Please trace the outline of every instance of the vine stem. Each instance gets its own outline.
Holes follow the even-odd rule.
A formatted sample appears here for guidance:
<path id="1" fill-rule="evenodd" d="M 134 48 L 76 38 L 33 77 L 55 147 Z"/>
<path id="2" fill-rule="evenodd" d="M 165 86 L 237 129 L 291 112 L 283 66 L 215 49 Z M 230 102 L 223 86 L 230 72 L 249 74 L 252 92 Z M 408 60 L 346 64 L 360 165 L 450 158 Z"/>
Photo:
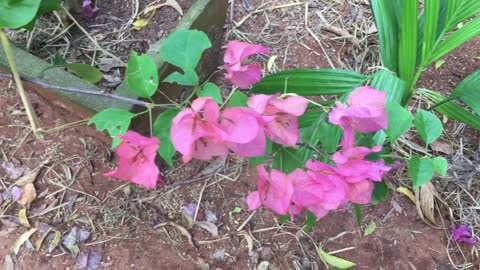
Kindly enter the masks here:
<path id="1" fill-rule="evenodd" d="M 22 81 L 18 72 L 16 66 L 11 48 L 8 40 L 4 32 L 0 28 L 0 39 L 3 47 L 5 51 L 6 56 L 9 63 L 10 69 L 13 75 L 14 80 L 16 84 L 18 92 L 23 104 L 32 129 L 35 135 L 39 138 L 40 136 L 38 132 L 39 130 L 39 125 L 37 117 L 34 111 L 30 101 L 23 87 Z"/>

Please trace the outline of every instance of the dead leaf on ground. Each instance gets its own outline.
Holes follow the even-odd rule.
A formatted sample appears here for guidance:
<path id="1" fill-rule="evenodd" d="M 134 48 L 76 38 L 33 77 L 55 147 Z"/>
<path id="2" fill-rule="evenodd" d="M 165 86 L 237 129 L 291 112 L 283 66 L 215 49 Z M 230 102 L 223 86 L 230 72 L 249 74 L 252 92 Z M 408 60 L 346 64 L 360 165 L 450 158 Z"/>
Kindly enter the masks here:
<path id="1" fill-rule="evenodd" d="M 22 225 L 28 228 L 32 227 L 31 226 L 28 220 L 27 214 L 27 210 L 28 209 L 24 208 L 20 210 L 18 214 L 18 217 Z"/>
<path id="2" fill-rule="evenodd" d="M 22 245 L 38 230 L 37 228 L 33 228 L 23 234 L 17 239 L 12 248 L 13 253 L 16 255 L 17 255 Z"/>
<path id="3" fill-rule="evenodd" d="M 434 142 L 430 144 L 432 150 L 438 152 L 443 153 L 447 155 L 451 155 L 455 153 L 454 149 L 453 149 L 452 145 L 444 142 L 438 141 L 434 141 Z"/>
<path id="4" fill-rule="evenodd" d="M 30 183 L 27 183 L 23 188 L 23 190 L 20 198 L 18 201 L 18 203 L 24 206 L 26 206 L 33 202 L 37 196 L 37 194 L 34 185 Z"/>
<path id="5" fill-rule="evenodd" d="M 195 247 L 195 245 L 193 241 L 193 238 L 189 231 L 183 227 L 173 222 L 170 221 L 165 224 L 165 225 L 169 225 L 174 227 L 175 228 L 183 235 L 188 239 L 189 244 Z"/>
<path id="6" fill-rule="evenodd" d="M 27 184 L 33 184 L 40 171 L 40 169 L 35 169 L 22 177 L 19 179 L 14 183 L 17 186 L 24 186 Z"/>
<path id="7" fill-rule="evenodd" d="M 422 186 L 418 189 L 415 189 L 415 193 L 417 210 L 421 218 L 425 221 L 425 217 L 434 224 L 436 223 L 435 218 L 434 209 L 435 211 L 435 198 L 436 192 L 435 188 L 430 181 Z"/>
<path id="8" fill-rule="evenodd" d="M 165 2 L 160 4 L 156 4 L 148 6 L 141 12 L 143 15 L 137 17 L 135 21 L 132 25 L 134 30 L 139 30 L 146 26 L 148 24 L 155 14 L 156 10 L 166 6 L 169 6 L 173 8 L 181 15 L 183 15 L 183 11 L 181 7 L 176 0 L 166 0 Z"/>
<path id="9" fill-rule="evenodd" d="M 7 254 L 4 258 L 4 262 L 2 268 L 2 270 L 15 270 L 15 265 L 13 260 L 11 256 Z"/>
<path id="10" fill-rule="evenodd" d="M 214 224 L 210 222 L 206 221 L 195 221 L 195 225 L 196 225 L 206 230 L 211 233 L 213 237 L 218 237 L 218 227 Z"/>

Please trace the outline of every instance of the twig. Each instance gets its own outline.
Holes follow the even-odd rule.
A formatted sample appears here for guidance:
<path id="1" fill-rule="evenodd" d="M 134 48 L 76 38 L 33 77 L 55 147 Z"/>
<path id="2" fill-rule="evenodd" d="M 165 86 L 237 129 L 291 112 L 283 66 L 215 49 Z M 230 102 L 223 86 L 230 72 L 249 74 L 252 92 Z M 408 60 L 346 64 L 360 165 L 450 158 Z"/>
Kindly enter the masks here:
<path id="1" fill-rule="evenodd" d="M 176 107 L 175 105 L 161 104 L 156 104 L 154 105 L 151 103 L 135 99 L 125 97 L 100 91 L 96 91 L 78 88 L 72 87 L 67 87 L 49 84 L 37 79 L 32 78 L 28 78 L 22 77 L 21 80 L 28 82 L 34 83 L 41 86 L 45 88 L 58 90 L 68 92 L 78 93 L 82 94 L 107 97 L 107 98 L 116 99 L 128 103 L 145 107 L 149 108 L 149 107 L 153 106 L 161 108 L 169 108 Z M 12 78 L 11 74 L 0 73 L 0 78 Z"/>
<path id="2" fill-rule="evenodd" d="M 17 90 L 24 106 L 27 115 L 32 129 L 35 135 L 36 135 L 38 139 L 40 135 L 37 133 L 39 128 L 39 123 L 29 99 L 23 87 L 22 81 L 18 72 L 16 66 L 15 62 L 13 58 L 13 54 L 10 47 L 9 42 L 4 32 L 0 28 L 0 39 L 4 49 L 7 58 L 9 63 L 10 69 L 13 74 L 14 79 L 17 87 Z"/>

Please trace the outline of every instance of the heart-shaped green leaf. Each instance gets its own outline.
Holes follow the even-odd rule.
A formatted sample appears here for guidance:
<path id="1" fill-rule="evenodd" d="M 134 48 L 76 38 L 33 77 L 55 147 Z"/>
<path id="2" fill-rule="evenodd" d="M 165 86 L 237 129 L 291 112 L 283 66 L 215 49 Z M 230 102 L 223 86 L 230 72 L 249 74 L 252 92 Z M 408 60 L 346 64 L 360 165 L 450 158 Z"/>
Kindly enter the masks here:
<path id="1" fill-rule="evenodd" d="M 129 127 L 131 122 L 131 119 L 137 115 L 127 111 L 119 109 L 106 109 L 94 115 L 89 121 L 87 125 L 96 124 L 96 129 L 100 131 L 107 130 L 109 134 L 113 139 L 112 149 L 119 145 L 121 141 L 116 136 L 125 134 Z"/>
<path id="2" fill-rule="evenodd" d="M 178 73 L 180 72 L 175 72 L 166 77 L 163 81 L 165 82 L 172 83 L 176 83 L 180 85 L 191 86 L 195 86 L 199 84 L 199 79 L 197 73 L 192 69 L 186 69 L 185 71 L 184 69 L 184 74 Z"/>
<path id="3" fill-rule="evenodd" d="M 433 160 L 434 166 L 434 170 L 440 174 L 442 176 L 446 176 L 447 171 L 448 167 L 448 161 L 443 157 L 435 157 Z"/>
<path id="4" fill-rule="evenodd" d="M 204 84 L 201 90 L 197 92 L 197 96 L 200 97 L 210 97 L 214 99 L 218 104 L 223 104 L 221 92 L 220 88 L 216 85 L 212 83 L 207 83 L 205 84 Z"/>
<path id="5" fill-rule="evenodd" d="M 318 253 L 323 262 L 324 262 L 330 266 L 337 267 L 335 268 L 342 269 L 348 269 L 355 266 L 356 264 L 354 263 L 338 257 L 331 255 L 323 250 L 321 245 L 319 245 L 318 249 Z"/>
<path id="6" fill-rule="evenodd" d="M 138 55 L 134 52 L 132 52 L 129 59 L 127 67 L 127 79 L 128 85 L 130 90 L 135 93 L 139 96 L 145 98 L 149 98 L 155 93 L 157 89 L 159 84 L 159 80 L 157 68 L 152 58 L 146 54 Z"/>
<path id="7" fill-rule="evenodd" d="M 34 19 L 40 6 L 41 0 L 2 0 L 0 3 L 0 28 L 18 28 L 24 26 L 30 22 Z"/>
<path id="8" fill-rule="evenodd" d="M 170 134 L 172 123 L 173 118 L 179 113 L 180 109 L 169 109 L 169 110 L 162 112 L 157 118 L 154 124 L 153 129 L 153 135 L 159 138 L 161 142 L 161 145 L 158 150 L 159 155 L 165 160 L 170 167 L 173 167 L 173 161 L 172 159 L 176 151 L 172 143 Z"/>
<path id="9" fill-rule="evenodd" d="M 395 102 L 388 102 L 386 105 L 386 109 L 388 116 L 388 129 L 385 131 L 391 142 L 395 141 L 404 133 L 410 129 L 412 125 L 413 117 L 411 113 L 406 109 L 399 104 Z"/>
<path id="10" fill-rule="evenodd" d="M 417 156 L 413 156 L 409 161 L 408 165 L 409 169 L 409 174 L 412 179 L 413 184 L 413 188 L 418 188 L 428 182 L 433 177 L 434 171 L 434 163 L 432 159 L 428 158 L 421 158 Z"/>
<path id="11" fill-rule="evenodd" d="M 231 97 L 229 101 L 228 102 L 228 107 L 242 107 L 247 105 L 247 103 L 248 97 L 243 93 L 239 91 L 236 91 Z"/>
<path id="12" fill-rule="evenodd" d="M 421 109 L 416 112 L 417 113 L 415 117 L 414 123 L 421 137 L 427 145 L 428 145 L 434 141 L 439 138 L 443 131 L 443 126 L 441 122 L 434 114 Z"/>

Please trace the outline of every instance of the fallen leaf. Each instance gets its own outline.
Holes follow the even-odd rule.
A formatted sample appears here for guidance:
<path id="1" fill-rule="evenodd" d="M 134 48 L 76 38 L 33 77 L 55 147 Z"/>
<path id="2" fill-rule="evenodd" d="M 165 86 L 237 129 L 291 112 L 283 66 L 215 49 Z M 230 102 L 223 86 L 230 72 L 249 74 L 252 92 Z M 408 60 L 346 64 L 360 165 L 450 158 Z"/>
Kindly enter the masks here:
<path id="1" fill-rule="evenodd" d="M 243 209 L 239 207 L 235 207 L 232 211 L 229 211 L 229 216 L 230 220 L 233 218 L 234 214 L 240 213 L 242 210 Z"/>
<path id="2" fill-rule="evenodd" d="M 206 220 L 209 222 L 215 223 L 217 221 L 217 217 L 215 213 L 213 211 L 209 210 L 207 210 L 206 213 Z"/>
<path id="3" fill-rule="evenodd" d="M 146 26 L 148 24 L 155 14 L 156 10 L 166 6 L 169 6 L 173 8 L 181 15 L 183 15 L 183 11 L 181 7 L 176 0 L 166 0 L 164 3 L 147 6 L 141 13 L 144 15 L 142 17 L 138 16 L 135 21 L 132 25 L 134 30 L 139 30 Z"/>
<path id="4" fill-rule="evenodd" d="M 253 240 L 251 236 L 245 231 L 243 231 L 239 233 L 240 235 L 244 236 L 245 239 L 247 243 L 248 247 L 248 250 L 250 254 L 253 250 Z"/>
<path id="5" fill-rule="evenodd" d="M 331 255 L 323 250 L 321 245 L 319 245 L 318 249 L 318 253 L 322 261 L 327 265 L 327 269 L 329 265 L 335 267 L 339 269 L 347 269 L 355 266 L 356 264 L 354 263 L 338 257 Z"/>
<path id="6" fill-rule="evenodd" d="M 367 236 L 373 234 L 376 229 L 376 225 L 374 221 L 371 221 L 367 227 L 365 228 L 364 232 L 364 236 Z"/>
<path id="7" fill-rule="evenodd" d="M 267 261 L 263 261 L 258 265 L 257 270 L 268 270 L 269 268 L 270 263 Z"/>
<path id="8" fill-rule="evenodd" d="M 23 234 L 17 239 L 12 248 L 13 253 L 16 255 L 17 255 L 22 245 L 38 230 L 37 228 L 33 228 Z"/>
<path id="9" fill-rule="evenodd" d="M 398 189 L 397 187 L 397 191 L 403 194 L 409 198 L 414 204 L 416 203 L 416 199 L 414 194 L 407 188 L 403 187 L 399 187 Z"/>
<path id="10" fill-rule="evenodd" d="M 46 237 L 47 237 L 51 230 L 51 228 L 50 228 L 38 239 L 37 240 L 35 243 L 35 250 L 38 251 L 39 251 Z"/>
<path id="11" fill-rule="evenodd" d="M 54 230 L 55 234 L 54 237 L 51 242 L 50 242 L 48 251 L 51 253 L 54 249 L 58 247 L 60 243 L 62 234 L 60 231 L 56 230 Z"/>
<path id="12" fill-rule="evenodd" d="M 165 224 L 168 225 L 173 226 L 175 228 L 183 235 L 188 239 L 189 244 L 195 247 L 195 244 L 194 244 L 192 235 L 188 232 L 188 230 L 181 226 L 173 222 L 170 221 Z"/>
<path id="13" fill-rule="evenodd" d="M 435 141 L 429 145 L 431 146 L 431 147 L 433 151 L 439 152 L 443 153 L 447 155 L 451 155 L 455 153 L 454 149 L 453 149 L 452 145 L 449 144 L 444 142 L 439 141 Z"/>
<path id="14" fill-rule="evenodd" d="M 210 222 L 206 221 L 195 221 L 195 225 L 196 225 L 206 230 L 211 233 L 213 237 L 218 237 L 218 227 L 214 224 Z"/>
<path id="15" fill-rule="evenodd" d="M 17 202 L 22 205 L 25 206 L 29 205 L 35 199 L 37 195 L 34 185 L 30 183 L 27 183 L 23 188 L 23 190 L 20 198 Z"/>
<path id="16" fill-rule="evenodd" d="M 441 68 L 446 62 L 445 60 L 441 59 L 435 62 L 435 69 L 437 70 Z"/>
<path id="17" fill-rule="evenodd" d="M 40 171 L 40 169 L 35 169 L 22 177 L 15 182 L 14 184 L 18 186 L 24 186 L 27 184 L 31 184 L 34 182 Z"/>
<path id="18" fill-rule="evenodd" d="M 78 265 L 89 270 L 94 270 L 99 268 L 101 263 L 102 254 L 98 251 L 92 250 L 82 250 L 77 257 L 76 261 Z"/>
<path id="19" fill-rule="evenodd" d="M 420 188 L 415 190 L 415 196 L 417 200 L 417 210 L 419 214 L 422 218 L 425 217 L 434 224 L 436 224 L 434 211 L 435 207 L 434 197 L 436 192 L 435 188 L 431 182 L 428 182 L 420 187 Z"/>
<path id="20" fill-rule="evenodd" d="M 15 266 L 14 262 L 12 258 L 8 253 L 4 258 L 4 262 L 2 268 L 2 270 L 15 270 Z"/>
<path id="21" fill-rule="evenodd" d="M 20 210 L 18 214 L 19 219 L 22 225 L 28 228 L 32 227 L 31 226 L 28 220 L 27 215 L 27 210 L 28 209 L 24 208 Z"/>
<path id="22" fill-rule="evenodd" d="M 275 61 L 278 57 L 278 55 L 274 55 L 270 57 L 267 63 L 267 68 L 269 72 L 272 72 L 273 67 L 275 63 Z"/>
<path id="23" fill-rule="evenodd" d="M 187 229 L 191 229 L 194 225 L 195 223 L 192 217 L 184 210 L 182 210 L 182 214 L 186 220 L 187 222 Z"/>
<path id="24" fill-rule="evenodd" d="M 77 227 L 73 227 L 63 238 L 62 243 L 63 246 L 69 250 L 72 255 L 77 256 L 80 250 L 77 244 L 78 240 L 77 241 L 78 233 L 78 229 Z"/>

